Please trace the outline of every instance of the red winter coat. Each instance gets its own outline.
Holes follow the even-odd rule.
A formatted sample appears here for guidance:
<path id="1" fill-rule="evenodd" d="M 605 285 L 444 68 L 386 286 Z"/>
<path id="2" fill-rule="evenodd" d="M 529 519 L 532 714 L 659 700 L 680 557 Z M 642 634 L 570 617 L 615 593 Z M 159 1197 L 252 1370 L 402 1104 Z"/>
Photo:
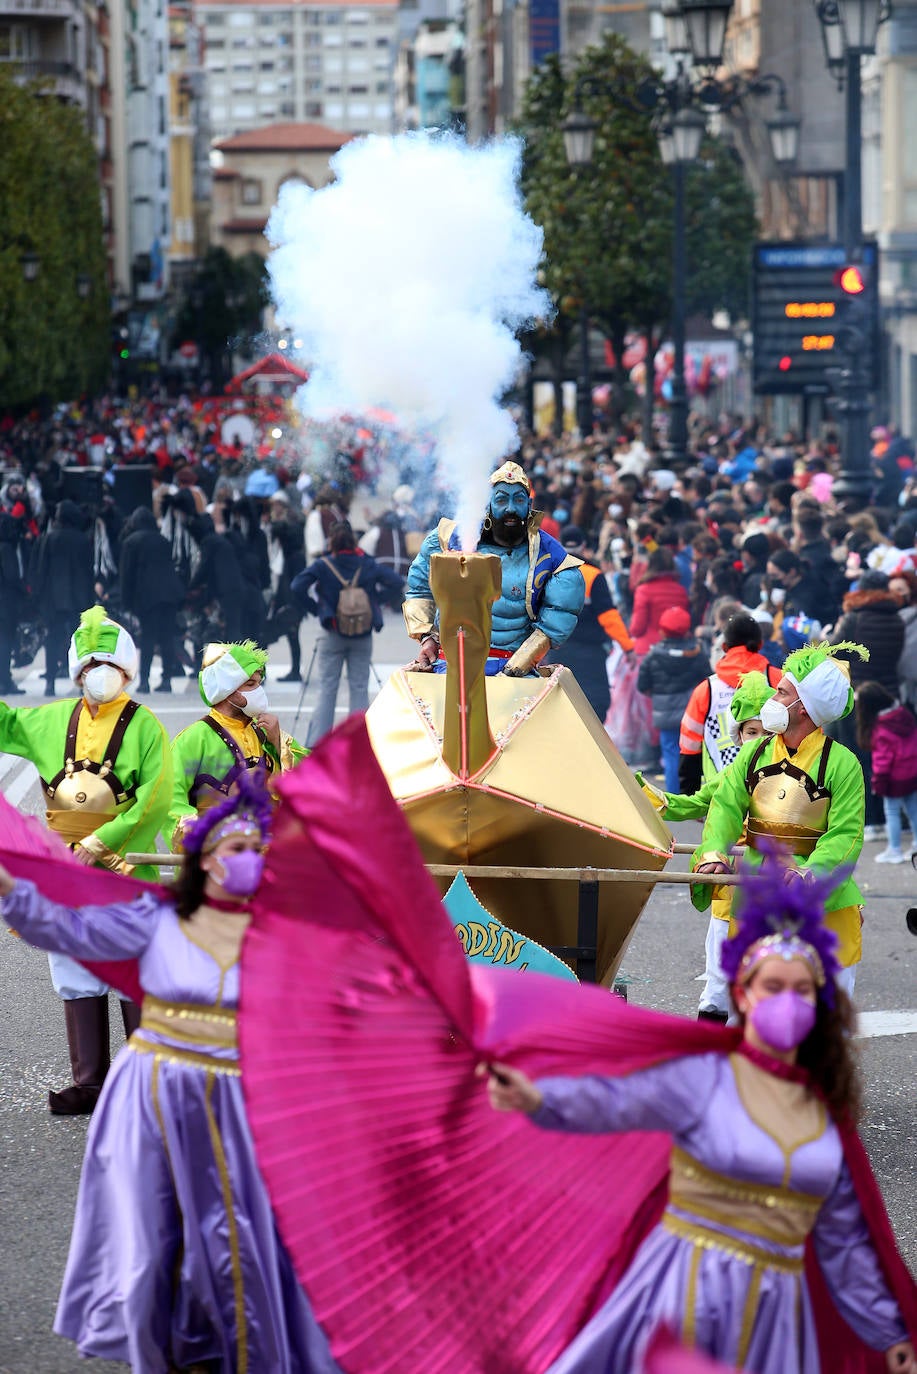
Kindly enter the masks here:
<path id="1" fill-rule="evenodd" d="M 906 706 L 893 706 L 878 715 L 872 733 L 872 793 L 877 796 L 903 797 L 917 791 L 917 719 Z"/>
<path id="2" fill-rule="evenodd" d="M 675 572 L 658 574 L 638 584 L 635 590 L 633 609 L 629 629 L 636 654 L 642 657 L 662 638 L 658 621 L 665 610 L 676 607 L 689 611 L 689 600 L 687 592 Z"/>

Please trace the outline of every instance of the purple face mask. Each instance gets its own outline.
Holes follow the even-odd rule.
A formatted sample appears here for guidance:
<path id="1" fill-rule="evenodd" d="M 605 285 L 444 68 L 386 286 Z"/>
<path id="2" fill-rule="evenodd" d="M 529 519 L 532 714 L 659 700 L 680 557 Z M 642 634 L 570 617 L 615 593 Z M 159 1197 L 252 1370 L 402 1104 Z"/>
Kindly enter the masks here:
<path id="1" fill-rule="evenodd" d="M 218 861 L 222 868 L 222 876 L 217 879 L 224 891 L 236 896 L 249 896 L 257 890 L 261 878 L 264 862 L 264 856 L 256 850 L 247 850 L 221 856 Z"/>
<path id="2" fill-rule="evenodd" d="M 798 1046 L 813 1028 L 816 1017 L 816 1007 L 791 989 L 756 1002 L 750 1013 L 751 1024 L 763 1042 L 776 1051 L 787 1052 Z"/>

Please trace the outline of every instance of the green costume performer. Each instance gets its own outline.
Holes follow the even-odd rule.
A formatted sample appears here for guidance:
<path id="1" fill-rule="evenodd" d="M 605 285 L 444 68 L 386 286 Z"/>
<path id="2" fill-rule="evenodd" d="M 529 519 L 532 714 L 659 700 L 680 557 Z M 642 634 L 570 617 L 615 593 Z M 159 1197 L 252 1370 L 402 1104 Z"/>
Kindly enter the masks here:
<path id="1" fill-rule="evenodd" d="M 705 941 L 705 979 L 698 1006 L 698 1019 L 726 1022 L 730 1007 L 728 982 L 721 973 L 720 952 L 729 929 L 732 905 L 732 892 L 729 886 L 716 885 L 711 892 L 711 914 Z M 759 742 L 763 733 L 760 718 L 762 707 L 775 693 L 764 673 L 752 670 L 742 676 L 729 704 L 727 729 L 733 744 L 737 747 L 753 739 Z M 723 778 L 735 765 L 736 760 L 711 777 L 696 793 L 688 795 L 665 793 L 640 780 L 652 803 L 665 817 L 667 822 L 705 819 L 718 792 Z"/>
<path id="2" fill-rule="evenodd" d="M 138 655 L 131 635 L 96 606 L 83 614 L 70 645 L 68 666 L 71 679 L 83 692 L 81 699 L 55 701 L 36 708 L 12 708 L 0 702 L 0 750 L 32 760 L 39 773 L 46 799 L 48 824 L 86 864 L 131 872 L 123 857 L 130 851 L 151 851 L 167 815 L 172 777 L 168 736 L 152 711 L 129 698 L 124 688 L 137 673 Z M 57 954 L 49 956 L 55 990 L 63 998 L 74 1085 L 49 1096 L 51 1111 L 61 1115 L 91 1112 L 110 1063 L 107 987 L 80 965 Z M 127 1034 L 139 1023 L 139 1010 L 130 1003 L 122 1003 Z M 137 877 L 157 878 L 156 869 L 136 869 Z"/>
<path id="3" fill-rule="evenodd" d="M 249 640 L 238 644 L 211 644 L 205 649 L 198 683 L 202 699 L 211 708 L 208 715 L 180 732 L 172 743 L 173 787 L 165 836 L 175 852 L 181 849 L 182 830 L 206 809 L 228 796 L 241 772 L 262 765 L 270 776 L 293 767 L 308 755 L 309 751 L 280 730 L 273 717 L 265 715 L 269 700 L 262 684 L 268 655 Z"/>
<path id="4" fill-rule="evenodd" d="M 735 760 L 723 774 L 710 806 L 701 843 L 691 859 L 693 870 L 709 864 L 729 865 L 729 852 L 747 828 L 747 862 L 756 867 L 762 860 L 756 849 L 765 838 L 789 848 L 801 880 L 808 872 L 823 875 L 856 862 L 863 844 L 865 789 L 861 765 L 850 751 L 824 735 L 822 727 L 853 710 L 853 692 L 843 666 L 831 656 L 840 648 L 867 654 L 859 645 L 810 646 L 788 656 L 775 696 L 761 708 L 761 723 L 775 732 L 772 736 L 745 744 Z M 843 985 L 852 991 L 853 969 L 861 957 L 861 893 L 850 877 L 837 886 L 827 904 L 826 923 L 838 934 L 840 963 L 850 972 Z M 708 887 L 692 890 L 693 903 L 702 911 L 712 903 Z M 799 704 L 804 714 L 791 726 L 789 711 Z"/>

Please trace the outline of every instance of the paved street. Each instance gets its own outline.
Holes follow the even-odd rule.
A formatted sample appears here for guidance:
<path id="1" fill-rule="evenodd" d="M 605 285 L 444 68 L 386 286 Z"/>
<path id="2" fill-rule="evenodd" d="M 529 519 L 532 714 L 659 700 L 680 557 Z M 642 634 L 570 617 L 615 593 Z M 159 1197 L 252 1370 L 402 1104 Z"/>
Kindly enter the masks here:
<path id="1" fill-rule="evenodd" d="M 0 996 L 4 1010 L 0 1038 L 0 1374 L 53 1374 L 121 1368 L 107 1363 L 79 1360 L 71 1346 L 51 1334 L 56 1297 L 63 1271 L 87 1122 L 50 1118 L 46 1106 L 47 1087 L 66 1081 L 67 1059 L 61 1008 L 51 989 L 45 958 L 4 933 L 0 934 Z M 917 878 L 910 866 L 880 867 L 871 862 L 881 845 L 868 845 L 858 874 L 867 896 L 866 957 L 858 980 L 857 997 L 869 1034 L 861 1043 L 870 1110 L 863 1132 L 907 1260 L 917 1270 L 917 1192 L 914 1161 L 914 1085 L 917 1080 L 916 941 L 906 930 L 903 917 L 910 903 L 917 904 Z M 691 1015 L 696 1006 L 705 924 L 679 889 L 659 888 L 645 912 L 624 962 L 632 1002 Z M 148 700 L 172 734 L 202 713 L 195 682 L 191 678 L 170 697 L 154 696 Z M 412 655 L 397 618 L 391 617 L 376 642 L 377 666 L 382 677 Z M 270 682 L 288 668 L 280 659 L 269 671 L 269 691 L 285 728 L 293 727 L 300 688 Z M 31 693 L 14 704 L 38 705 L 42 684 L 37 672 L 19 676 Z M 314 680 L 304 699 L 297 735 L 304 738 L 315 700 Z M 304 632 L 304 667 L 309 667 L 314 631 Z M 694 839 L 699 828 L 679 826 L 678 839 Z M 10 774 L 22 803 L 21 772 Z M 906 1013 L 893 1023 L 885 1013 Z M 907 1033 L 884 1034 L 894 1027 Z"/>

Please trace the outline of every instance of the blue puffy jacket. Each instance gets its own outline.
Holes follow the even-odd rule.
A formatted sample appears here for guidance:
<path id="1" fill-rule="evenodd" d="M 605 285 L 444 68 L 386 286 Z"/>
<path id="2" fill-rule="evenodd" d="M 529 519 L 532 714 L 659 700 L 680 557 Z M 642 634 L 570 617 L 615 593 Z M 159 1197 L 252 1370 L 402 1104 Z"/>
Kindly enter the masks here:
<path id="1" fill-rule="evenodd" d="M 519 649 L 534 629 L 541 630 L 555 647 L 565 641 L 574 629 L 585 599 L 585 584 L 579 569 L 580 560 L 571 557 L 559 542 L 544 531 L 535 530 L 522 545 L 510 549 L 480 540 L 477 552 L 499 556 L 502 566 L 502 594 L 492 608 L 491 647 L 512 652 Z M 460 545 L 453 521 L 441 521 L 437 530 L 427 535 L 408 573 L 406 602 L 429 603 L 430 623 L 434 624 L 433 599 L 429 579 L 430 557 L 448 549 L 459 551 Z"/>

